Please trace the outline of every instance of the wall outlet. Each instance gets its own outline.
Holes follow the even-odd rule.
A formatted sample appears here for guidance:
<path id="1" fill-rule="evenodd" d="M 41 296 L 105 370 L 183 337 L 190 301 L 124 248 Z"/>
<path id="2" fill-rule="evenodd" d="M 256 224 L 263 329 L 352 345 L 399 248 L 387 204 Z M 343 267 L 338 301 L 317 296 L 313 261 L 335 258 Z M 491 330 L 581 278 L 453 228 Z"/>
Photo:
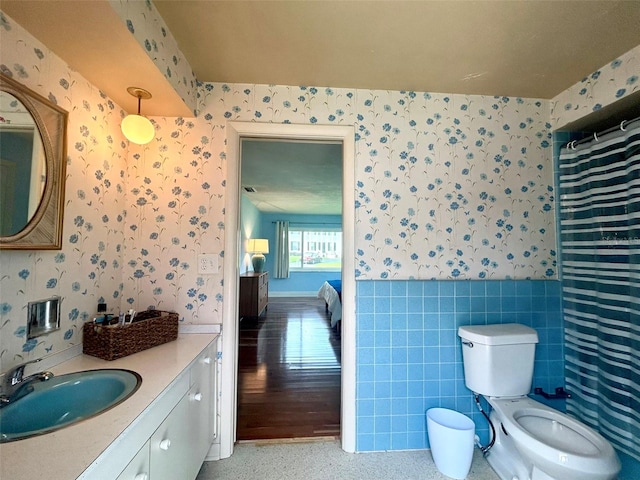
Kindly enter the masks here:
<path id="1" fill-rule="evenodd" d="M 218 254 L 198 254 L 198 274 L 218 274 Z"/>

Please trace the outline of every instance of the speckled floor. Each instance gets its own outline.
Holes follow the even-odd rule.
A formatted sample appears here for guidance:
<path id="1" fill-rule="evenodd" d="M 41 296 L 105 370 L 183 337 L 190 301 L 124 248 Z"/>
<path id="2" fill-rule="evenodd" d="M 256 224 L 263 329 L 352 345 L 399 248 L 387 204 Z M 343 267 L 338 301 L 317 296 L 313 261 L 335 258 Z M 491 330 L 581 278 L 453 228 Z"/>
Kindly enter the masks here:
<path id="1" fill-rule="evenodd" d="M 205 462 L 196 480 L 345 480 L 374 479 L 397 480 L 446 480 L 450 478 L 439 472 L 434 464 L 429 451 L 414 451 L 350 454 L 342 451 L 338 441 L 273 444 L 262 444 L 244 443 L 236 445 L 233 455 L 229 458 L 213 462 Z M 466 479 L 470 480 L 500 480 L 476 448 L 470 472 Z"/>

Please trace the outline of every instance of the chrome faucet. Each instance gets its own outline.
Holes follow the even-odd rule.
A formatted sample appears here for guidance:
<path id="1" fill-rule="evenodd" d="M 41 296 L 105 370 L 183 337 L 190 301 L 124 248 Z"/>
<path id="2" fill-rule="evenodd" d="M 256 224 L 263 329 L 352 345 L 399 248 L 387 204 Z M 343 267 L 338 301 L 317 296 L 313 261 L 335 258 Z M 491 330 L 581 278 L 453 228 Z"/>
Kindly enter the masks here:
<path id="1" fill-rule="evenodd" d="M 47 381 L 55 375 L 48 371 L 40 372 L 24 377 L 24 372 L 27 365 L 41 361 L 41 359 L 36 359 L 19 365 L 10 370 L 5 374 L 4 379 L 0 387 L 0 408 L 7 405 L 12 402 L 25 395 L 29 392 L 22 389 L 35 381 Z"/>

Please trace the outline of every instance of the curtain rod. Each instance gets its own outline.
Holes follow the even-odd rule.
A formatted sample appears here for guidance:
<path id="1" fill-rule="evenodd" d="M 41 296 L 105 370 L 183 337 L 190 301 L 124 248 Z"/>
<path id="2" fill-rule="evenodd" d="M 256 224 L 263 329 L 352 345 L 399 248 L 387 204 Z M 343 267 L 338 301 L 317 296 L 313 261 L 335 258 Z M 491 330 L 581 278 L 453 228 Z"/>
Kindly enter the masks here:
<path id="1" fill-rule="evenodd" d="M 574 150 L 576 146 L 594 140 L 599 142 L 599 137 L 615 131 L 620 130 L 625 131 L 627 126 L 635 122 L 640 121 L 640 117 L 637 117 L 631 120 L 624 120 L 618 125 L 607 129 L 598 133 L 593 133 L 593 135 L 588 136 L 578 141 L 574 141 L 567 143 L 566 148 Z"/>

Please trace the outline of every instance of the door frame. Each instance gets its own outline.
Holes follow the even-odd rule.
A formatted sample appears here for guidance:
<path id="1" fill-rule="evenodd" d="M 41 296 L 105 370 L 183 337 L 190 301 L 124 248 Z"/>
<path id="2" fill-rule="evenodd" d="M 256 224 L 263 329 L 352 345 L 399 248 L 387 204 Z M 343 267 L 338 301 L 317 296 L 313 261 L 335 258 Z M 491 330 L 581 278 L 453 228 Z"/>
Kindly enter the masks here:
<path id="1" fill-rule="evenodd" d="M 241 237 L 239 221 L 240 207 L 241 138 L 256 138 L 329 141 L 341 141 L 343 146 L 343 185 L 342 208 L 343 240 L 342 279 L 342 316 L 341 353 L 342 357 L 341 376 L 341 444 L 344 451 L 354 453 L 356 445 L 356 393 L 355 288 L 355 130 L 352 126 L 280 124 L 230 121 L 226 123 L 227 159 L 225 222 L 225 231 L 222 344 L 220 418 L 220 458 L 226 458 L 232 455 L 236 437 L 238 349 L 238 322 L 239 248 Z"/>

